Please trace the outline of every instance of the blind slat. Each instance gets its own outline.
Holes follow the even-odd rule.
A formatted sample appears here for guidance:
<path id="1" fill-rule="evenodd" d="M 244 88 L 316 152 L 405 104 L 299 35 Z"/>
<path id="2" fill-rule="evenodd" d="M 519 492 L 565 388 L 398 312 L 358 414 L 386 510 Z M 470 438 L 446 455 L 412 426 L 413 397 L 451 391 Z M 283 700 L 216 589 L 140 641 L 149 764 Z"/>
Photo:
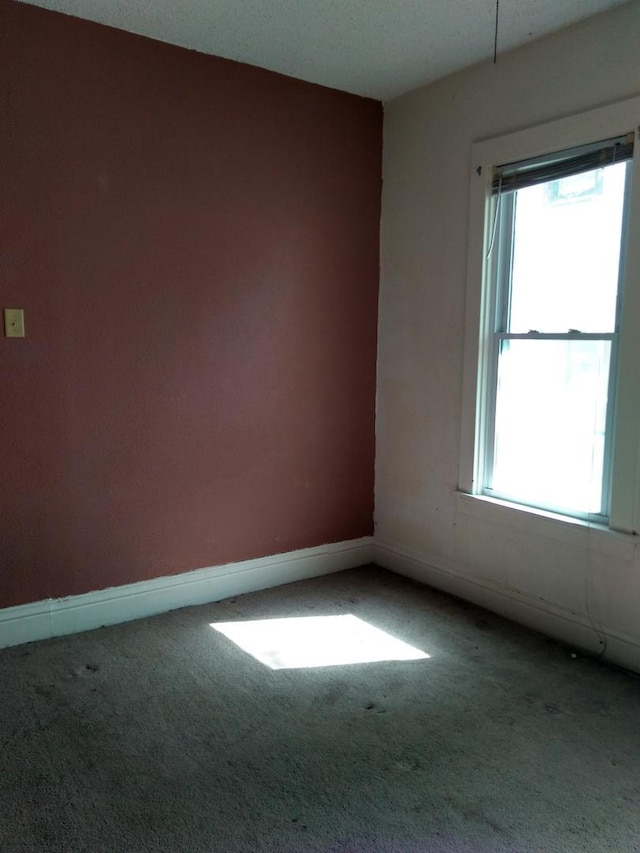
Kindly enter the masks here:
<path id="1" fill-rule="evenodd" d="M 634 146 L 634 133 L 624 136 L 539 158 L 499 166 L 495 168 L 492 183 L 492 194 L 496 194 L 515 191 L 536 185 L 582 173 L 632 159 Z"/>

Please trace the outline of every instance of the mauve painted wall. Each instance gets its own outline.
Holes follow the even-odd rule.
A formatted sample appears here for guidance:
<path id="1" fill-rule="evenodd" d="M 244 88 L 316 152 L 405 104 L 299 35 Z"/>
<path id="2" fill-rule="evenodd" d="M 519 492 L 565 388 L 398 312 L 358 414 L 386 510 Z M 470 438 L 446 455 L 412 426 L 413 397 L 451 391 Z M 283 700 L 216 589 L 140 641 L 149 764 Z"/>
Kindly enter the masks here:
<path id="1" fill-rule="evenodd" d="M 382 125 L 380 104 L 5 0 L 0 0 L 2 130 L 0 134 L 0 307 L 24 307 L 27 336 L 23 341 L 0 338 L 0 459 L 1 544 L 0 607 L 372 534 L 373 522 L 374 416 Z"/>

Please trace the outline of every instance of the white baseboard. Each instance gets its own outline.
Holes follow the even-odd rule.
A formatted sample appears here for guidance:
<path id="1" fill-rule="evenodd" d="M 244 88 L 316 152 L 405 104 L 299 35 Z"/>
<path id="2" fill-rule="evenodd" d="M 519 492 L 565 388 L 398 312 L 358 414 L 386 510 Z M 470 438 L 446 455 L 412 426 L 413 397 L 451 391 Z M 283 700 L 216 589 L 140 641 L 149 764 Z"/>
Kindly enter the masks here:
<path id="1" fill-rule="evenodd" d="M 376 541 L 375 546 L 374 562 L 379 566 L 470 601 L 542 633 L 596 655 L 602 655 L 602 659 L 640 673 L 640 637 L 631 637 L 608 626 L 594 625 L 586 614 L 576 613 L 500 584 L 466 575 L 460 566 L 446 565 L 436 558 L 408 553 L 394 544 Z"/>
<path id="2" fill-rule="evenodd" d="M 247 561 L 199 569 L 182 574 L 154 579 L 69 597 L 35 602 L 0 610 L 0 648 L 78 632 L 141 618 L 182 607 L 217 601 L 233 596 L 357 567 L 373 561 L 373 538 L 367 537 Z"/>
<path id="3" fill-rule="evenodd" d="M 543 633 L 595 654 L 602 652 L 601 638 L 607 639 L 604 659 L 640 673 L 640 637 L 630 637 L 607 626 L 598 626 L 596 631 L 586 615 L 572 612 L 499 584 L 468 576 L 459 566 L 446 565 L 431 556 L 412 554 L 394 544 L 377 541 L 367 537 L 247 561 L 199 569 L 182 574 L 154 579 L 65 598 L 45 600 L 0 610 L 0 648 L 83 631 L 145 617 L 182 607 L 218 601 L 229 597 L 357 567 L 372 562 L 384 568 L 470 601 Z"/>

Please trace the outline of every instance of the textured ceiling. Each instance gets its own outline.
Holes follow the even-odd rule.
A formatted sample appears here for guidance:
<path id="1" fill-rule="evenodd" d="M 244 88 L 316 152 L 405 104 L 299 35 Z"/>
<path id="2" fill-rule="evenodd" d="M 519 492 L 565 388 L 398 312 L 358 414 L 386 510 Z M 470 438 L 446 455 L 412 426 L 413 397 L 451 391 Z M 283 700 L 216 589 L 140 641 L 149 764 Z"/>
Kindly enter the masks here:
<path id="1" fill-rule="evenodd" d="M 385 100 L 493 55 L 496 0 L 29 0 L 34 4 L 206 53 L 233 59 L 327 86 Z M 506 50 L 623 2 L 623 0 L 500 0 L 498 50 Z"/>

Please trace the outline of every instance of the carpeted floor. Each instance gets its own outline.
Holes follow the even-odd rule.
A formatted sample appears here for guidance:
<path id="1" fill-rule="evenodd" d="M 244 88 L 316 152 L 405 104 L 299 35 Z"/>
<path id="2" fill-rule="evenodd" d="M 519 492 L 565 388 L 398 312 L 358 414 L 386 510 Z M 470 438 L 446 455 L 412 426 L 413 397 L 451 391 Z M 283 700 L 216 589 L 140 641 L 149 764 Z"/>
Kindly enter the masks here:
<path id="1" fill-rule="evenodd" d="M 377 569 L 365 568 L 88 633 L 0 651 L 0 852 L 37 851 L 234 853 L 238 851 L 340 851 L 478 853 L 482 851 L 623 853 L 640 850 L 640 678 L 603 665 L 476 608 Z M 239 648 L 208 623 L 350 613 L 431 655 L 428 659 L 272 670 Z"/>

